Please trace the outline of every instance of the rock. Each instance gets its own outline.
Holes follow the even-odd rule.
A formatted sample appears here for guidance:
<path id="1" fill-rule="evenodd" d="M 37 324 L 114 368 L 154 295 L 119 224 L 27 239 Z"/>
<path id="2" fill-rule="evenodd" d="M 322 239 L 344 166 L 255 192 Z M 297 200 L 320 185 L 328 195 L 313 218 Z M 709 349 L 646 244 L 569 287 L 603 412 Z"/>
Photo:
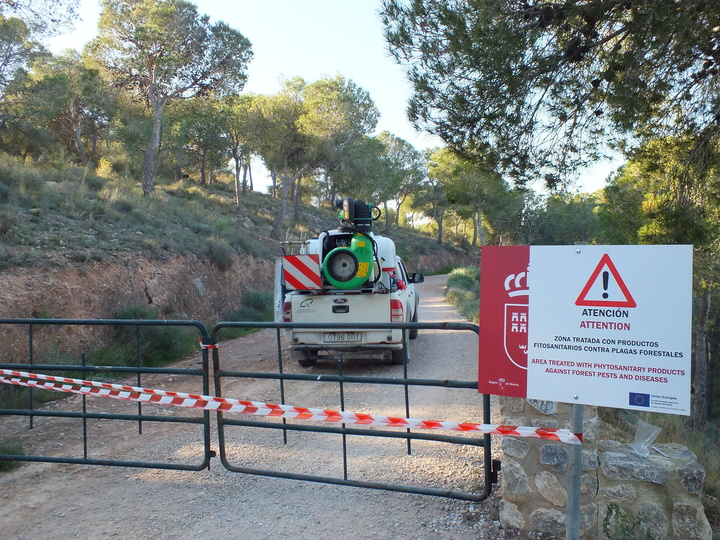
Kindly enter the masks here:
<path id="1" fill-rule="evenodd" d="M 527 475 L 521 466 L 515 461 L 511 459 L 506 459 L 503 464 L 502 475 L 503 497 L 510 501 L 519 501 L 531 495 L 532 491 L 530 488 Z"/>
<path id="2" fill-rule="evenodd" d="M 672 519 L 673 531 L 677 538 L 681 538 L 684 540 L 710 540 L 712 537 L 712 531 L 708 521 L 703 512 L 701 507 L 683 503 L 676 503 L 673 508 Z"/>
<path id="3" fill-rule="evenodd" d="M 563 474 L 567 469 L 568 463 L 568 454 L 566 446 L 557 444 L 547 444 L 542 447 L 540 454 L 540 462 L 541 464 L 549 467 L 555 471 Z"/>
<path id="4" fill-rule="evenodd" d="M 567 504 L 567 491 L 561 484 L 555 475 L 548 471 L 541 471 L 535 478 L 535 483 L 539 493 L 546 500 L 556 506 L 560 506 L 565 507 Z"/>

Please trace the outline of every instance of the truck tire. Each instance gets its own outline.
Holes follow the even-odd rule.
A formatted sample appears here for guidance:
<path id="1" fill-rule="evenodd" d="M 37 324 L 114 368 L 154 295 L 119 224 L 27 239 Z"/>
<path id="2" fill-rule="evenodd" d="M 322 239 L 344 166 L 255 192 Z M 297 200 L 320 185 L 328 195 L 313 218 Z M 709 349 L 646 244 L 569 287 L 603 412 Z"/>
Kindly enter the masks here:
<path id="1" fill-rule="evenodd" d="M 298 364 L 302 367 L 311 367 L 315 365 L 317 361 L 317 352 L 306 349 L 300 350 L 291 350 L 291 359 L 297 360 Z"/>
<path id="2" fill-rule="evenodd" d="M 394 365 L 403 365 L 404 361 L 404 349 L 394 349 L 392 350 L 391 351 L 391 363 Z"/>
<path id="3" fill-rule="evenodd" d="M 408 335 L 409 339 L 416 339 L 418 336 L 419 330 L 416 328 L 412 328 L 414 329 L 410 329 Z M 418 321 L 418 308 L 416 305 L 415 311 L 412 317 L 410 322 L 417 323 Z"/>

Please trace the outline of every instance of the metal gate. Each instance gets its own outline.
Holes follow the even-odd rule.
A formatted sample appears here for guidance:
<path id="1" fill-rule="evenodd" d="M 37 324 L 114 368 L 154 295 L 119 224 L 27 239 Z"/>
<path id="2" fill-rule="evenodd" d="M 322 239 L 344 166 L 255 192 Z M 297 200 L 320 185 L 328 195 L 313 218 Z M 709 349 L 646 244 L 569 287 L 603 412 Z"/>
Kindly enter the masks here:
<path id="1" fill-rule="evenodd" d="M 308 421 L 271 417 L 245 419 L 218 411 L 219 452 L 222 463 L 229 470 L 241 473 L 452 498 L 477 502 L 488 497 L 496 481 L 500 463 L 491 459 L 491 435 L 474 433 L 448 434 L 435 431 L 411 429 L 370 429 L 339 422 Z M 227 328 L 274 328 L 277 354 L 274 364 L 261 371 L 244 369 L 224 369 L 221 361 L 222 349 L 213 349 L 213 370 L 216 396 L 224 396 L 224 381 L 231 379 L 242 381 L 240 388 L 256 381 L 275 381 L 275 392 L 270 395 L 281 404 L 304 405 L 309 404 L 293 402 L 291 385 L 312 385 L 313 403 L 332 409 L 354 410 L 347 397 L 359 388 L 385 388 L 385 393 L 403 397 L 387 414 L 392 417 L 413 418 L 412 390 L 427 391 L 440 388 L 450 392 L 465 389 L 482 403 L 482 412 L 475 410 L 476 418 L 481 416 L 483 424 L 490 424 L 490 397 L 477 395 L 478 381 L 418 378 L 409 377 L 407 330 L 414 328 L 447 331 L 468 331 L 478 333 L 477 325 L 466 323 L 401 323 L 393 325 L 404 329 L 404 366 L 395 366 L 401 373 L 369 375 L 367 363 L 358 371 L 348 372 L 348 365 L 343 355 L 335 355 L 322 372 L 300 368 L 300 372 L 288 371 L 294 366 L 282 360 L 281 329 L 299 327 L 306 329 L 344 329 L 343 324 L 316 324 L 223 322 L 217 325 L 212 331 L 212 341 L 217 342 L 220 331 Z M 412 467 L 413 455 L 436 456 L 441 452 L 448 460 L 443 466 L 454 477 L 445 487 L 417 485 L 403 481 Z M 245 438 L 252 432 L 265 434 L 252 436 L 266 447 L 294 453 L 298 458 L 294 470 L 276 470 L 273 465 L 272 452 L 268 452 L 265 467 L 244 461 L 242 449 L 246 446 Z M 360 453 L 375 452 L 372 459 L 383 460 L 384 475 L 381 479 L 363 477 L 363 459 L 353 459 L 355 447 Z M 356 329 L 387 329 L 387 324 L 366 324 L 353 324 Z M 469 454 L 475 457 L 476 466 L 466 472 L 459 464 L 466 461 Z M 342 457 L 338 464 L 328 458 L 328 446 Z M 377 414 L 383 403 L 375 403 L 364 408 Z M 465 472 L 464 489 L 454 487 Z M 438 451 L 437 447 L 453 448 Z M 443 485 L 439 477 L 436 484 Z"/>
<path id="2" fill-rule="evenodd" d="M 197 471 L 206 468 L 215 454 L 211 447 L 210 412 L 197 410 L 177 412 L 174 408 L 105 399 L 87 399 L 84 394 L 78 399 L 63 399 L 39 395 L 44 390 L 24 389 L 15 393 L 16 407 L 0 409 L 0 418 L 9 428 L 15 418 L 15 429 L 25 423 L 27 431 L 20 429 L 21 439 L 36 440 L 46 431 L 51 442 L 44 444 L 41 453 L 30 455 L 0 454 L 0 460 L 31 461 Z M 2 351 L 4 356 L 25 361 L 0 364 L 0 369 L 32 372 L 54 376 L 111 381 L 130 376 L 139 388 L 151 381 L 197 393 L 209 394 L 208 350 L 203 349 L 201 362 L 192 361 L 193 367 L 149 367 L 143 355 L 143 345 L 148 339 L 147 333 L 154 328 L 165 327 L 195 331 L 202 342 L 208 340 L 208 332 L 202 323 L 193 321 L 124 320 L 0 319 L 0 327 L 5 343 L 24 341 L 17 338 L 24 335 L 28 347 Z M 202 441 L 202 450 L 178 459 L 177 455 L 160 456 L 152 447 L 143 443 L 142 433 L 146 429 L 187 430 L 192 438 Z M 98 365 L 99 352 L 88 345 L 94 336 L 117 331 L 124 332 L 125 342 L 129 345 L 124 365 Z M 122 456 L 108 453 L 107 442 L 111 437 L 115 443 L 127 441 L 127 455 Z M 78 335 L 73 353 L 58 348 L 57 341 L 68 342 L 67 334 Z"/>
<path id="3" fill-rule="evenodd" d="M 346 411 L 360 403 L 366 416 L 382 414 L 387 417 L 411 419 L 416 413 L 418 392 L 463 393 L 478 406 L 470 405 L 472 417 L 490 425 L 490 397 L 477 394 L 477 380 L 414 378 L 409 367 L 407 341 L 403 366 L 360 367 L 338 354 L 320 370 L 295 369 L 283 358 L 282 329 L 297 326 L 290 323 L 222 322 L 209 331 L 198 321 L 123 320 L 0 319 L 0 334 L 24 335 L 28 346 L 12 350 L 13 361 L 22 356 L 24 362 L 0 363 L 0 369 L 25 371 L 67 377 L 111 381 L 121 376 L 132 377 L 135 385 L 210 396 L 210 352 L 215 396 L 219 399 L 258 397 L 265 402 Z M 491 435 L 469 432 L 367 427 L 338 421 L 324 422 L 263 416 L 229 415 L 217 409 L 218 448 L 222 464 L 231 472 L 479 501 L 490 495 L 500 464 L 491 457 Z M 36 390 L 28 389 L 18 407 L 0 409 L 0 425 L 10 425 L 30 442 L 39 439 L 45 429 L 45 447 L 34 455 L 0 454 L 0 460 L 35 461 L 199 471 L 209 466 L 215 454 L 211 444 L 211 416 L 209 408 L 184 408 L 100 399 L 62 399 L 41 405 Z M 101 365 L 97 351 L 81 343 L 73 357 L 61 356 L 53 344 L 59 334 L 77 332 L 86 337 L 78 328 L 88 333 L 123 330 L 133 347 L 132 361 L 120 366 Z M 201 359 L 193 358 L 174 363 L 172 368 L 147 366 L 143 347 L 152 328 L 177 328 L 196 333 L 201 345 Z M 260 369 L 224 358 L 219 338 L 231 328 L 274 329 L 275 358 L 261 360 Z M 175 435 L 181 430 L 185 439 L 196 443 L 162 456 L 150 445 L 144 445 L 142 435 L 145 428 Z M 405 330 L 416 329 L 478 333 L 478 326 L 467 323 L 394 323 Z M 425 459 L 444 470 L 444 477 L 413 484 L 412 473 Z M 272 459 L 277 452 L 292 453 L 297 466 L 292 470 L 277 470 Z M 305 328 L 342 329 L 338 324 L 301 325 Z M 369 460 L 383 465 L 368 474 L 365 467 Z M 387 324 L 357 324 L 357 328 L 387 328 Z M 382 397 L 365 404 L 359 397 L 378 394 Z M 114 442 L 111 448 L 105 444 L 110 437 Z"/>

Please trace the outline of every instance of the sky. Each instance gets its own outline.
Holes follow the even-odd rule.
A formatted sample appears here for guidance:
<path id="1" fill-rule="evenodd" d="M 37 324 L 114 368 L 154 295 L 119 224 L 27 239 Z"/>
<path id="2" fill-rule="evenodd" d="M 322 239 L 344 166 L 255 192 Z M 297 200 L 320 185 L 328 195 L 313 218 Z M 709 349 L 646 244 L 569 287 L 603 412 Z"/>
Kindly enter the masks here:
<path id="1" fill-rule="evenodd" d="M 198 13 L 210 16 L 212 22 L 224 21 L 251 41 L 254 57 L 248 67 L 248 81 L 244 90 L 251 93 L 274 94 L 280 89 L 282 80 L 300 76 L 310 83 L 324 77 L 341 75 L 368 91 L 380 112 L 376 133 L 387 131 L 409 142 L 419 150 L 442 145 L 440 139 L 414 131 L 405 113 L 411 90 L 402 66 L 398 65 L 388 52 L 379 15 L 380 0 L 197 0 Z M 100 9 L 100 0 L 81 0 L 74 31 L 51 39 L 49 48 L 56 53 L 65 48 L 79 49 L 97 34 L 97 21 Z M 583 191 L 593 191 L 601 188 L 612 166 L 604 164 L 582 174 Z"/>

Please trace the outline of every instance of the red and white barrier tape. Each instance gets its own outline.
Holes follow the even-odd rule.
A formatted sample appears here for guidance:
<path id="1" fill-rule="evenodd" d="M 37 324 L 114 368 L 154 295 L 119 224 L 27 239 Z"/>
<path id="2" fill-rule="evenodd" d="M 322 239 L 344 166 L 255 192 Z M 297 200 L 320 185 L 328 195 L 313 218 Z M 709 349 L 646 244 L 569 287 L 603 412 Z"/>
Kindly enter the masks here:
<path id="1" fill-rule="evenodd" d="M 580 437 L 566 429 L 557 429 L 454 422 L 395 417 L 275 404 L 177 392 L 68 378 L 58 377 L 41 374 L 0 369 L 0 383 L 116 399 L 234 413 L 284 418 L 357 424 L 369 426 L 473 432 L 543 439 L 575 444 L 581 444 Z"/>

